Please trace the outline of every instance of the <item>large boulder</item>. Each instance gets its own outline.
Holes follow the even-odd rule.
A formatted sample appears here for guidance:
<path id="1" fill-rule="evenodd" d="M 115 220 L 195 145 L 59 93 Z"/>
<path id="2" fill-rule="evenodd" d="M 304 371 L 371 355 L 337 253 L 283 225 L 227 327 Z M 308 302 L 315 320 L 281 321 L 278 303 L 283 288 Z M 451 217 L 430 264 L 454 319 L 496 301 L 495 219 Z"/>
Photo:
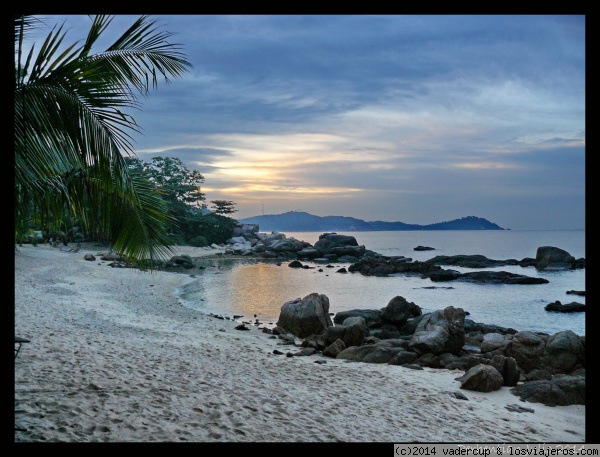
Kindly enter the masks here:
<path id="1" fill-rule="evenodd" d="M 465 336 L 464 327 L 465 313 L 462 308 L 456 308 L 450 306 L 442 310 L 437 310 L 422 317 L 411 339 L 411 349 L 418 353 L 422 353 L 427 351 L 438 355 L 444 352 L 456 354 L 462 349 L 465 343 Z M 427 332 L 433 332 L 432 335 L 426 335 Z"/>
<path id="2" fill-rule="evenodd" d="M 461 377 L 457 378 L 461 383 L 461 388 L 463 389 L 484 392 L 492 392 L 500 389 L 504 383 L 504 379 L 497 369 L 490 365 L 480 364 L 471 368 Z"/>
<path id="3" fill-rule="evenodd" d="M 570 330 L 567 330 L 553 334 L 549 337 L 546 343 L 544 356 L 542 362 L 544 366 L 550 368 L 555 373 L 569 373 L 583 364 L 584 358 L 584 346 L 579 336 Z"/>
<path id="4" fill-rule="evenodd" d="M 403 296 L 396 296 L 389 301 L 386 307 L 382 309 L 381 316 L 384 321 L 391 323 L 399 328 L 405 324 L 409 318 L 413 318 L 421 315 L 422 313 L 421 308 L 412 302 L 408 302 Z"/>
<path id="5" fill-rule="evenodd" d="M 335 314 L 333 321 L 336 324 L 342 324 L 347 318 L 352 317 L 358 316 L 363 318 L 366 324 L 369 329 L 378 328 L 382 325 L 381 311 L 373 309 L 352 309 L 354 310 L 341 311 Z"/>
<path id="6" fill-rule="evenodd" d="M 483 353 L 494 351 L 500 349 L 504 349 L 510 341 L 509 337 L 500 333 L 492 332 L 492 333 L 483 334 L 483 338 L 480 346 L 482 354 Z"/>
<path id="7" fill-rule="evenodd" d="M 502 355 L 498 354 L 492 357 L 489 364 L 498 370 L 498 372 L 502 375 L 503 379 L 503 384 L 506 386 L 516 386 L 520 379 L 520 370 L 517 364 L 515 359 L 511 357 L 506 357 Z"/>
<path id="8" fill-rule="evenodd" d="M 416 331 L 410 340 L 409 349 L 420 355 L 428 353 L 439 354 L 446 352 L 446 343 L 449 338 L 449 333 L 445 328 L 435 325 L 427 327 L 427 330 Z"/>
<path id="9" fill-rule="evenodd" d="M 542 246 L 537 249 L 536 256 L 536 262 L 535 266 L 537 270 L 560 269 L 570 269 L 574 267 L 576 259 L 566 251 L 557 247 L 547 246 Z"/>
<path id="10" fill-rule="evenodd" d="M 327 328 L 333 326 L 329 313 L 329 299 L 325 294 L 311 293 L 302 299 L 298 298 L 283 304 L 277 324 L 288 332 L 302 338 L 312 335 L 317 335 Z"/>
<path id="11" fill-rule="evenodd" d="M 514 334 L 512 339 L 507 345 L 505 349 L 505 355 L 514 358 L 521 369 L 526 373 L 539 367 L 541 362 L 541 358 L 545 349 L 545 340 L 539 335 L 530 331 L 522 331 Z"/>
<path id="12" fill-rule="evenodd" d="M 343 340 L 339 339 L 333 342 L 323 350 L 323 355 L 328 357 L 335 358 L 336 358 L 338 354 L 342 351 L 347 348 L 347 347 Z"/>

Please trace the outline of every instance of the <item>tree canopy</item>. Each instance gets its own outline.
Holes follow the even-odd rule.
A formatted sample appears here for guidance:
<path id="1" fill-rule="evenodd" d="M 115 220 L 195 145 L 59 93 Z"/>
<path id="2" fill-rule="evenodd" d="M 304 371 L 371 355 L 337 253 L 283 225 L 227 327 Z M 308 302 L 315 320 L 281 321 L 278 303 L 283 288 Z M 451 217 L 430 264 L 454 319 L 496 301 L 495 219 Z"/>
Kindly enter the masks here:
<path id="1" fill-rule="evenodd" d="M 227 216 L 234 213 L 238 211 L 235 207 L 236 204 L 232 201 L 224 200 L 211 200 L 211 202 L 214 205 L 210 208 L 217 214 L 223 215 Z"/>

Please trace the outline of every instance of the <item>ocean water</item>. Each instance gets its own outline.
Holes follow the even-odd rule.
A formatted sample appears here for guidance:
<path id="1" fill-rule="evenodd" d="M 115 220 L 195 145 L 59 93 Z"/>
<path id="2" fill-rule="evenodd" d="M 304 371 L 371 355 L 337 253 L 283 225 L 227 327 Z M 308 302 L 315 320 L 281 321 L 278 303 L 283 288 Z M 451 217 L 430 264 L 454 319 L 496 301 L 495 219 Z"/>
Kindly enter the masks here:
<path id="1" fill-rule="evenodd" d="M 325 294 L 329 299 L 331 313 L 355 309 L 382 309 L 394 296 L 401 296 L 421 307 L 423 314 L 450 306 L 462 308 L 469 313 L 468 318 L 477 322 L 552 334 L 564 330 L 571 330 L 580 335 L 585 335 L 585 313 L 560 313 L 545 311 L 544 306 L 557 300 L 564 304 L 574 302 L 585 303 L 585 296 L 566 294 L 570 290 L 586 290 L 585 269 L 576 270 L 539 272 L 534 267 L 505 266 L 492 269 L 548 279 L 548 284 L 524 285 L 501 285 L 475 284 L 457 281 L 435 283 L 417 276 L 399 275 L 388 277 L 369 277 L 354 273 L 340 273 L 336 271 L 351 264 L 334 262 L 330 266 L 302 260 L 310 269 L 288 268 L 289 261 L 245 259 L 229 259 L 225 257 L 216 259 L 199 259 L 198 264 L 206 266 L 194 279 L 177 292 L 185 305 L 200 311 L 229 317 L 242 315 L 241 321 L 259 322 L 266 327 L 276 324 L 283 303 L 314 293 Z M 496 260 L 535 258 L 538 246 L 554 246 L 565 250 L 576 258 L 586 258 L 585 231 L 508 231 L 407 231 L 337 232 L 355 237 L 358 243 L 373 251 L 389 256 L 401 255 L 423 261 L 438 255 L 479 254 Z M 286 236 L 315 244 L 321 232 L 286 232 Z M 413 251 L 419 245 L 436 248 L 430 251 Z M 476 270 L 449 266 L 441 267 L 466 272 Z"/>

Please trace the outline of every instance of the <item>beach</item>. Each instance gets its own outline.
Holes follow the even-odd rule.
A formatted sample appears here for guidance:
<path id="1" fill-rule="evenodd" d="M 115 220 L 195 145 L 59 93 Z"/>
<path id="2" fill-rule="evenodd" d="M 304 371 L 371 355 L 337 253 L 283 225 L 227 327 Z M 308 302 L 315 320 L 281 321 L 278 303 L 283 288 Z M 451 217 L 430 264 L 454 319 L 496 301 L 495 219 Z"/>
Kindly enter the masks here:
<path id="1" fill-rule="evenodd" d="M 536 403 L 521 402 L 506 386 L 490 394 L 459 389 L 462 371 L 426 368 L 418 370 L 392 365 L 350 362 L 321 356 L 286 357 L 285 353 L 299 350 L 250 324 L 247 331 L 235 329 L 239 322 L 219 319 L 182 306 L 175 295 L 176 289 L 192 279 L 188 274 L 159 271 L 145 272 L 130 268 L 112 268 L 96 254 L 106 250 L 88 243 L 78 252 L 68 252 L 46 245 L 16 247 L 14 335 L 31 340 L 23 346 L 14 363 L 15 421 L 24 431 L 15 431 L 15 442 L 277 442 L 458 443 L 585 443 L 585 405 L 551 407 Z M 214 255 L 218 249 L 175 247 L 176 253 L 197 257 Z M 95 261 L 83 260 L 86 252 L 97 256 Z M 533 410 L 518 412 L 510 404 Z M 464 400 L 451 394 L 458 391 L 468 399 Z"/>

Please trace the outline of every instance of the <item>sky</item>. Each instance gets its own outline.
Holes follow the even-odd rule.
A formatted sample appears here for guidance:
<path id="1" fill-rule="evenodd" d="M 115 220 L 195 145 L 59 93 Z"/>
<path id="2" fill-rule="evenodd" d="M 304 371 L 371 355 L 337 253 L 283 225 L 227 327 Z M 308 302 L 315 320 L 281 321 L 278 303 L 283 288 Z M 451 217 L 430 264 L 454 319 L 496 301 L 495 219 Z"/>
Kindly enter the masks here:
<path id="1" fill-rule="evenodd" d="M 300 210 L 319 216 L 350 216 L 369 221 L 396 221 L 423 225 L 471 216 L 482 217 L 502 227 L 517 230 L 581 230 L 585 228 L 585 15 L 180 15 L 152 16 L 160 29 L 174 33 L 169 42 L 178 44 L 194 67 L 182 77 L 163 83 L 140 100 L 141 108 L 130 112 L 144 132 L 134 135 L 134 154 L 147 163 L 157 156 L 180 158 L 189 169 L 202 172 L 207 204 L 219 198 L 236 202 L 235 219 Z M 87 15 L 39 16 L 49 25 L 65 22 L 69 44 L 85 36 L 92 21 Z M 117 15 L 104 35 L 113 42 L 138 16 Z"/>

